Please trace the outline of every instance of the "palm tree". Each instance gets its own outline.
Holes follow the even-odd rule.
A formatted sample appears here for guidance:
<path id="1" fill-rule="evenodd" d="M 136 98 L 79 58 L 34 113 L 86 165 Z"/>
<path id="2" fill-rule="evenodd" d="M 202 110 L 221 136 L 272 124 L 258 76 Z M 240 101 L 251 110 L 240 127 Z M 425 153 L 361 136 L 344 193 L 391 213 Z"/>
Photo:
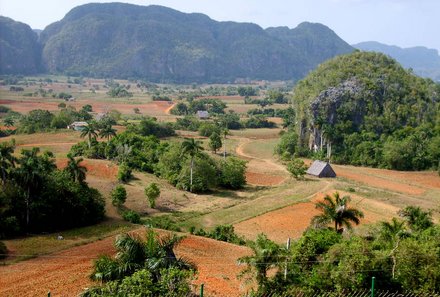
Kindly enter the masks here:
<path id="1" fill-rule="evenodd" d="M 409 236 L 409 234 L 406 230 L 404 221 L 400 221 L 394 217 L 391 222 L 392 223 L 386 222 L 381 222 L 380 226 L 381 226 L 379 233 L 379 237 L 391 250 L 389 255 L 391 258 L 393 263 L 392 268 L 392 278 L 395 279 L 395 270 L 397 263 L 396 251 L 399 245 L 401 239 Z"/>
<path id="2" fill-rule="evenodd" d="M 280 267 L 281 263 L 283 263 L 286 255 L 286 250 L 272 241 L 268 239 L 265 234 L 259 234 L 255 242 L 251 242 L 250 246 L 253 252 L 253 255 L 243 257 L 238 259 L 238 262 L 241 263 L 247 264 L 246 269 L 242 271 L 238 276 L 241 277 L 248 275 L 255 276 L 259 287 L 259 292 L 264 292 L 265 287 L 268 281 L 267 272 L 272 268 Z"/>
<path id="3" fill-rule="evenodd" d="M 176 235 L 161 237 L 152 230 L 148 230 L 145 241 L 133 234 L 125 234 L 118 236 L 115 242 L 117 253 L 114 259 L 107 256 L 101 256 L 95 263 L 93 272 L 91 278 L 95 280 L 108 281 L 121 279 L 132 274 L 136 271 L 142 269 L 148 269 L 157 281 L 161 269 L 173 267 L 184 269 L 195 269 L 193 264 L 181 258 L 177 258 L 174 252 L 174 248 L 178 245 L 183 238 Z"/>
<path id="4" fill-rule="evenodd" d="M 45 153 L 41 156 L 38 156 L 39 150 L 38 148 L 34 148 L 31 150 L 22 150 L 22 155 L 18 160 L 19 167 L 17 171 L 17 178 L 21 186 L 25 189 L 26 193 L 26 223 L 29 227 L 30 215 L 30 204 L 33 196 L 43 181 L 44 177 L 56 168 L 53 158 L 53 154 L 49 153 Z"/>
<path id="5" fill-rule="evenodd" d="M 15 145 L 12 141 L 11 143 L 4 142 L 0 144 L 0 161 L 1 177 L 3 185 L 6 181 L 7 176 L 11 168 L 15 166 L 16 159 L 13 155 L 15 147 Z"/>
<path id="6" fill-rule="evenodd" d="M 88 123 L 88 125 L 83 127 L 80 137 L 88 137 L 88 145 L 90 149 L 91 147 L 91 143 L 92 137 L 94 140 L 98 136 L 98 132 L 96 127 L 94 123 Z"/>
<path id="7" fill-rule="evenodd" d="M 199 153 L 199 152 L 203 150 L 203 148 L 200 141 L 197 141 L 193 138 L 190 139 L 186 138 L 182 143 L 181 147 L 182 149 L 182 155 L 188 155 L 191 157 L 190 174 L 190 189 L 192 192 L 193 178 L 193 173 L 194 159 Z"/>
<path id="8" fill-rule="evenodd" d="M 86 177 L 87 168 L 79 164 L 85 159 L 81 158 L 76 159 L 70 154 L 67 155 L 68 159 L 67 167 L 63 170 L 69 173 L 69 174 L 72 178 L 74 182 L 82 183 L 85 181 Z"/>
<path id="9" fill-rule="evenodd" d="M 316 203 L 315 207 L 323 212 L 322 214 L 317 216 L 313 217 L 312 222 L 316 227 L 322 227 L 327 225 L 332 222 L 334 223 L 334 227 L 337 232 L 341 231 L 341 227 L 344 226 L 351 230 L 352 227 L 350 222 L 354 222 L 356 225 L 360 223 L 360 218 L 364 218 L 364 214 L 359 210 L 352 208 L 348 208 L 347 205 L 351 200 L 351 196 L 345 196 L 341 198 L 338 192 L 333 193 L 333 198 L 329 195 L 325 196 L 323 201 Z"/>
<path id="10" fill-rule="evenodd" d="M 102 138 L 107 138 L 107 141 L 110 141 L 110 138 L 116 135 L 116 130 L 111 127 L 113 126 L 109 125 L 106 125 L 105 127 L 100 130 L 99 135 Z"/>
<path id="11" fill-rule="evenodd" d="M 14 119 L 10 117 L 6 118 L 3 121 L 5 126 L 8 127 L 8 128 L 13 126 L 14 124 Z"/>
<path id="12" fill-rule="evenodd" d="M 229 130 L 226 128 L 222 130 L 222 133 L 224 137 L 224 150 L 223 155 L 225 161 L 226 159 L 226 140 L 228 133 L 229 135 Z"/>

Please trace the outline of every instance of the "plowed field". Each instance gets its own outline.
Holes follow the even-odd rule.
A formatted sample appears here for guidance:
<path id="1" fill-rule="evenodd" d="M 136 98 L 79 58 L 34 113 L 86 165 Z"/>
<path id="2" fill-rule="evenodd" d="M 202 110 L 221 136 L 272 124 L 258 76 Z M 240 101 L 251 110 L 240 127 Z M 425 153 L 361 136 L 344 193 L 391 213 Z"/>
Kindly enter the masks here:
<path id="1" fill-rule="evenodd" d="M 49 255 L 6 266 L 0 266 L 0 296 L 46 296 L 47 292 L 51 290 L 52 296 L 76 296 L 86 287 L 93 285 L 88 277 L 91 272 L 93 260 L 100 254 L 107 254 L 112 255 L 115 251 L 113 247 L 114 237 L 109 237 L 102 240 Z M 245 292 L 236 276 L 243 269 L 235 263 L 238 258 L 250 253 L 247 248 L 216 241 L 201 237 L 189 236 L 181 242 L 177 250 L 177 255 L 183 257 L 195 263 L 198 269 L 198 279 L 193 283 L 198 284 L 204 283 L 207 296 L 240 296 Z M 141 228 L 138 232 L 142 232 Z"/>

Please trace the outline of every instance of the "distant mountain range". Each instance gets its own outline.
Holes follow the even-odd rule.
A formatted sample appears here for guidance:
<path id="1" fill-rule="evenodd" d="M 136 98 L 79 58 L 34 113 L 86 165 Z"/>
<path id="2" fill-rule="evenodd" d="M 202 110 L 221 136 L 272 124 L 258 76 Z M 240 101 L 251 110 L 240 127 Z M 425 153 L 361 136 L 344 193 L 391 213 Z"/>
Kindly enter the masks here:
<path id="1" fill-rule="evenodd" d="M 371 51 L 380 52 L 390 56 L 395 59 L 406 68 L 412 68 L 415 74 L 424 77 L 428 77 L 436 81 L 440 81 L 440 57 L 438 51 L 435 49 L 430 49 L 421 46 L 408 48 L 401 48 L 396 46 L 392 46 L 372 41 L 364 42 L 353 45 L 356 48 L 365 51 Z"/>
<path id="2" fill-rule="evenodd" d="M 43 30 L 32 30 L 28 25 L 0 16 L 0 74 L 29 74 L 44 73 L 99 77 L 126 78 L 138 78 L 156 82 L 176 82 L 180 83 L 203 82 L 233 82 L 238 79 L 261 80 L 299 80 L 321 63 L 335 56 L 352 52 L 354 48 L 341 39 L 329 28 L 321 24 L 304 22 L 293 29 L 282 27 L 264 29 L 253 23 L 218 22 L 205 15 L 196 13 L 188 14 L 160 6 L 141 6 L 119 3 L 94 4 L 79 6 L 71 10 L 63 19 L 48 26 Z M 394 58 L 407 68 L 412 68 L 416 74 L 440 81 L 440 58 L 437 51 L 421 47 L 403 49 L 374 42 L 365 42 L 353 46 L 362 50 L 383 52 Z"/>
<path id="3" fill-rule="evenodd" d="M 29 26 L 0 16 L 0 74 L 27 74 L 40 72 L 102 77 L 127 78 L 139 78 L 159 82 L 226 82 L 238 79 L 279 80 L 297 80 L 302 78 L 311 70 L 324 61 L 337 55 L 353 52 L 353 48 L 339 37 L 330 29 L 322 24 L 304 23 L 293 29 L 282 27 L 264 29 L 253 23 L 217 22 L 205 15 L 196 13 L 188 14 L 160 6 L 141 6 L 118 3 L 86 4 L 72 9 L 63 19 L 48 26 L 41 32 L 32 30 Z"/>

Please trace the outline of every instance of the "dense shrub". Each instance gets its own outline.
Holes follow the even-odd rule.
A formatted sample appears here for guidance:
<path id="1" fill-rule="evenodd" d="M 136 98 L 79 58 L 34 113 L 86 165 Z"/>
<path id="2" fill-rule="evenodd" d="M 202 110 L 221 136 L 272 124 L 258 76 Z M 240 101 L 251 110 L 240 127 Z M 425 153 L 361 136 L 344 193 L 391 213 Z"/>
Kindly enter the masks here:
<path id="1" fill-rule="evenodd" d="M 235 189 L 239 189 L 243 187 L 246 183 L 246 175 L 245 177 L 246 169 L 246 161 L 244 161 L 234 157 L 229 157 L 225 161 L 221 161 L 220 166 L 221 172 L 220 185 L 226 188 Z"/>
<path id="2" fill-rule="evenodd" d="M 122 213 L 122 217 L 124 220 L 134 224 L 138 224 L 141 223 L 140 215 L 136 212 L 132 210 L 127 210 Z"/>
<path id="3" fill-rule="evenodd" d="M 3 259 L 7 257 L 8 251 L 6 245 L 2 242 L 0 240 L 0 259 Z"/>
<path id="4" fill-rule="evenodd" d="M 118 185 L 112 190 L 111 195 L 112 204 L 119 207 L 123 205 L 125 202 L 127 197 L 127 193 L 125 188 L 121 185 Z"/>
<path id="5" fill-rule="evenodd" d="M 132 169 L 125 163 L 123 163 L 119 165 L 117 177 L 118 181 L 125 183 L 129 181 L 132 177 Z"/>

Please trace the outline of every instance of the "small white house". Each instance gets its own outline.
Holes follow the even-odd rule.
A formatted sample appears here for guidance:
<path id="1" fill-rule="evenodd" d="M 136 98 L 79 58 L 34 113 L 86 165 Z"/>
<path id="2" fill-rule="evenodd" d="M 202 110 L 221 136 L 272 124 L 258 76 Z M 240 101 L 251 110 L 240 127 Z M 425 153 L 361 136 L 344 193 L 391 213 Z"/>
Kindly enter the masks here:
<path id="1" fill-rule="evenodd" d="M 81 131 L 85 128 L 84 127 L 88 126 L 88 123 L 86 122 L 74 122 L 67 126 L 67 129 L 72 129 L 76 131 Z"/>
<path id="2" fill-rule="evenodd" d="M 197 110 L 197 117 L 200 119 L 207 119 L 209 118 L 209 114 L 208 112 L 203 110 L 199 110 L 198 112 Z"/>

